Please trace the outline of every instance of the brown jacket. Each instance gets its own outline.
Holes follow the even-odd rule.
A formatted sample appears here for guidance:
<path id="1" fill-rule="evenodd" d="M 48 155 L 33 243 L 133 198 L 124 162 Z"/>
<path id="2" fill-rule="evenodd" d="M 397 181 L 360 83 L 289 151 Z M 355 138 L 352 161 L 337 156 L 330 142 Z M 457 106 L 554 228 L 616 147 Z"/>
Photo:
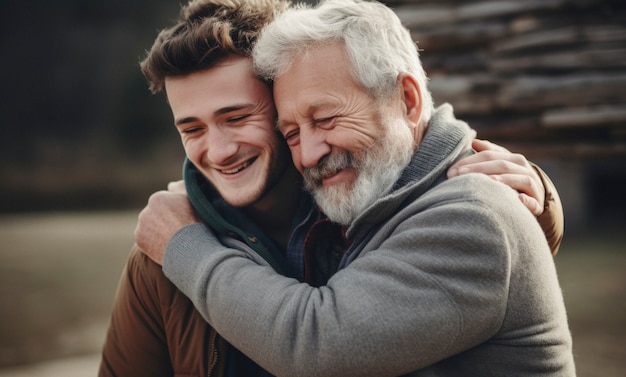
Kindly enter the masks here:
<path id="1" fill-rule="evenodd" d="M 192 303 L 162 273 L 161 267 L 147 257 L 135 246 L 132 250 L 128 261 L 121 278 L 102 355 L 99 376 L 133 377 L 186 376 L 224 376 L 225 357 L 227 344 L 207 323 L 194 308 Z"/>

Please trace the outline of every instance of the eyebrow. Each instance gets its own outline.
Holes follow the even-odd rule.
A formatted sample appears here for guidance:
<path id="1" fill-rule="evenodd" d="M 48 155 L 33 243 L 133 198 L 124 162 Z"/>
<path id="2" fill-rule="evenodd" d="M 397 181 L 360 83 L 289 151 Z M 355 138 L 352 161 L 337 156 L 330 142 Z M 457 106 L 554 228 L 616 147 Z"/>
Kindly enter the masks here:
<path id="1" fill-rule="evenodd" d="M 277 119 L 275 123 L 275 129 L 279 131 L 280 131 L 281 128 L 283 128 L 289 124 L 289 123 L 286 122 L 279 119 Z"/>
<path id="2" fill-rule="evenodd" d="M 244 103 L 242 104 L 237 104 L 221 108 L 217 110 L 213 113 L 214 116 L 218 116 L 241 110 L 254 108 L 256 105 L 252 103 Z M 179 126 L 184 124 L 189 123 L 195 122 L 199 120 L 199 118 L 191 116 L 192 117 L 186 117 L 175 120 L 175 126 Z"/>
<path id="3" fill-rule="evenodd" d="M 180 126 L 187 123 L 191 123 L 196 121 L 199 119 L 196 117 L 184 117 L 186 118 L 182 118 L 175 120 L 175 126 Z"/>

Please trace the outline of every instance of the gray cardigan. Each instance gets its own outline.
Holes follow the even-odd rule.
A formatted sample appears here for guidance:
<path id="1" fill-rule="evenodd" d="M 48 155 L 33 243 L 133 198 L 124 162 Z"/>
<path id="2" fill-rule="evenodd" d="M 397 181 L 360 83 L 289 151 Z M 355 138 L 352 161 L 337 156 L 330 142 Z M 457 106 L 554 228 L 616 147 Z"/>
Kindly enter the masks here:
<path id="1" fill-rule="evenodd" d="M 195 224 L 181 229 L 168 244 L 164 262 L 164 272 L 193 302 L 210 324 L 230 342 L 272 373 L 281 376 L 496 376 L 575 376 L 571 339 L 564 305 L 554 265 L 544 236 L 535 218 L 521 203 L 512 189 L 483 175 L 472 174 L 446 180 L 445 172 L 454 161 L 471 152 L 470 143 L 473 133 L 466 124 L 455 119 L 450 106 L 443 105 L 435 112 L 420 148 L 392 191 L 365 211 L 346 232 L 353 245 L 340 270 L 322 287 L 316 288 L 279 275 L 247 252 L 221 246 L 205 225 Z"/>

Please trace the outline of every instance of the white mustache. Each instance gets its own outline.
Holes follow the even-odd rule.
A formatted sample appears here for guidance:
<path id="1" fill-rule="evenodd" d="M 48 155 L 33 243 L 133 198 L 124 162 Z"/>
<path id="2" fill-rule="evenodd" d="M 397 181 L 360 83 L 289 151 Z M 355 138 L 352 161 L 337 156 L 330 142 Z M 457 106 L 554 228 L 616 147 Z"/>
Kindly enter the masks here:
<path id="1" fill-rule="evenodd" d="M 304 169 L 303 174 L 306 187 L 310 189 L 320 186 L 323 179 L 333 175 L 344 169 L 356 166 L 354 155 L 348 152 L 343 152 L 345 153 L 330 155 L 322 158 L 316 167 Z"/>

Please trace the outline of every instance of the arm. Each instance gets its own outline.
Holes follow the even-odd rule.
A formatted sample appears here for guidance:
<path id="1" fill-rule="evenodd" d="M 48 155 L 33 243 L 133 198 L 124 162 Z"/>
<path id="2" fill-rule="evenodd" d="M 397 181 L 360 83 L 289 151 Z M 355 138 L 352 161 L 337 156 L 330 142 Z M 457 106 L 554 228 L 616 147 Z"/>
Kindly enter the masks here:
<path id="1" fill-rule="evenodd" d="M 563 210 L 560 198 L 556 188 L 545 172 L 535 165 L 531 164 L 541 179 L 545 190 L 544 212 L 539 216 L 537 218 L 546 237 L 553 255 L 554 256 L 558 253 L 564 232 L 564 221 Z"/>
<path id="2" fill-rule="evenodd" d="M 151 283 L 146 277 L 151 269 L 155 273 L 160 273 L 160 268 L 142 255 L 138 248 L 134 246 L 120 281 L 115 299 L 108 330 L 102 353 L 102 359 L 98 376 L 102 377 L 113 376 L 172 376 L 173 372 L 164 329 L 156 284 Z"/>
<path id="3" fill-rule="evenodd" d="M 269 371 L 277 375 L 395 376 L 427 366 L 483 342 L 499 330 L 506 308 L 508 267 L 501 224 L 494 223 L 491 212 L 480 203 L 470 203 L 454 200 L 444 204 L 433 206 L 395 227 L 381 244 L 333 276 L 325 287 L 315 288 L 281 276 L 245 257 L 246 253 L 221 246 L 204 224 L 194 224 L 181 229 L 170 242 L 164 259 L 164 272 L 189 297 L 213 326 L 228 340 Z M 447 224 L 435 228 L 431 224 Z"/>
<path id="4" fill-rule="evenodd" d="M 543 230 L 553 255 L 557 254 L 562 240 L 564 229 L 564 222 L 563 211 L 559 196 L 555 186 L 540 168 L 526 159 L 523 155 L 511 153 L 507 149 L 484 140 L 474 140 L 472 146 L 478 153 L 460 160 L 448 170 L 448 178 L 469 173 L 483 173 L 511 187 L 519 192 L 519 197 L 522 202 L 537 218 Z"/>

